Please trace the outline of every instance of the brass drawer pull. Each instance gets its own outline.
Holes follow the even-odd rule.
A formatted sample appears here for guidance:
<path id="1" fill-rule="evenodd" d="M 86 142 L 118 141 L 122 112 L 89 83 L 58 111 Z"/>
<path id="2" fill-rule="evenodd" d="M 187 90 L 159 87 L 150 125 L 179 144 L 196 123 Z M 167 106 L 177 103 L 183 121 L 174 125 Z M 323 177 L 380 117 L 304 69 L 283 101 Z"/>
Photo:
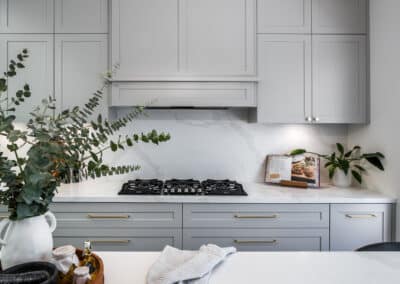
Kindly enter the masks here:
<path id="1" fill-rule="evenodd" d="M 347 214 L 345 215 L 347 218 L 356 219 L 361 219 L 374 218 L 378 217 L 374 214 Z"/>
<path id="2" fill-rule="evenodd" d="M 277 242 L 277 240 L 234 240 L 234 243 L 239 244 L 276 244 Z"/>
<path id="3" fill-rule="evenodd" d="M 0 219 L 4 219 L 10 217 L 7 215 L 0 215 Z"/>
<path id="4" fill-rule="evenodd" d="M 128 219 L 131 217 L 128 215 L 103 215 L 91 214 L 87 214 L 88 218 L 93 219 Z"/>
<path id="5" fill-rule="evenodd" d="M 276 219 L 278 216 L 276 214 L 270 215 L 243 215 L 235 214 L 234 217 L 238 219 Z"/>
<path id="6" fill-rule="evenodd" d="M 91 240 L 89 241 L 93 244 L 126 244 L 130 243 L 130 240 Z"/>

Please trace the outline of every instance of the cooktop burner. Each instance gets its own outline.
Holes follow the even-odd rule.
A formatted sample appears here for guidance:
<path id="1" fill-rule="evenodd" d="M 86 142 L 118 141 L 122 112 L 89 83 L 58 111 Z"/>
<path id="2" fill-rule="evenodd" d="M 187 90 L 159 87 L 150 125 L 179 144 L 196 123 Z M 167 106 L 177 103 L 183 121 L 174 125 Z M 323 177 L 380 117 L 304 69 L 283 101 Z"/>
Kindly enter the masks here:
<path id="1" fill-rule="evenodd" d="M 247 195 L 243 188 L 243 186 L 235 181 L 227 180 L 215 180 L 209 179 L 201 182 L 197 180 L 189 179 L 172 179 L 164 182 L 156 179 L 137 179 L 135 180 L 131 180 L 124 184 L 119 194 L 122 195 L 242 195 L 240 196 Z"/>

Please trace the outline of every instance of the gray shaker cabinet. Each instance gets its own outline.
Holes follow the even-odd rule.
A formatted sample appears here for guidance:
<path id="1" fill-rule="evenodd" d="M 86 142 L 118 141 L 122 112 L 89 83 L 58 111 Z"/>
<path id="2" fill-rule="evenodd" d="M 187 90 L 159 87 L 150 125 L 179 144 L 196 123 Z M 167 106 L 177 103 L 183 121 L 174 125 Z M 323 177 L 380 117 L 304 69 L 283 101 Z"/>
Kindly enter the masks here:
<path id="1" fill-rule="evenodd" d="M 23 49 L 28 49 L 29 55 L 25 63 L 26 69 L 18 71 L 18 76 L 9 80 L 8 93 L 9 97 L 15 96 L 16 91 L 21 89 L 27 83 L 30 85 L 32 94 L 30 98 L 27 99 L 27 103 L 21 104 L 15 112 L 18 122 L 26 122 L 30 117 L 29 113 L 33 111 L 35 107 L 40 105 L 43 99 L 54 95 L 53 80 L 54 50 L 53 36 L 45 34 L 0 34 L 0 65 L 1 63 L 0 72 L 5 70 L 5 66 L 11 59 L 15 59 L 18 53 L 22 52 Z"/>
<path id="2" fill-rule="evenodd" d="M 311 35 L 276 35 L 266 34 L 257 36 L 258 52 L 258 72 L 260 80 L 258 84 L 258 98 L 257 121 L 261 123 L 303 123 L 310 122 L 312 115 L 311 111 L 312 93 L 312 52 Z"/>
<path id="3" fill-rule="evenodd" d="M 49 34 L 54 32 L 54 0 L 0 0 L 0 33 L 43 33 Z"/>
<path id="4" fill-rule="evenodd" d="M 108 0 L 55 0 L 55 33 L 108 33 Z"/>
<path id="5" fill-rule="evenodd" d="M 77 105 L 82 105 L 86 104 L 93 94 L 103 83 L 104 79 L 104 75 L 108 68 L 107 60 L 108 46 L 108 37 L 104 34 L 57 34 L 55 37 L 55 95 L 60 109 L 72 108 Z M 106 114 L 108 109 L 107 98 L 107 90 L 104 90 L 103 99 L 92 118 L 97 118 L 97 113 Z"/>
<path id="6" fill-rule="evenodd" d="M 348 35 L 258 35 L 258 56 L 259 60 L 258 67 L 259 75 L 257 121 L 263 123 L 289 123 L 350 124 L 366 123 L 367 119 L 366 113 L 367 105 L 367 62 L 366 49 L 366 36 Z"/>
<path id="7" fill-rule="evenodd" d="M 58 225 L 54 235 L 55 246 L 70 244 L 81 248 L 84 240 L 91 240 L 95 250 L 130 251 L 160 251 L 166 244 L 180 248 L 182 245 L 182 206 L 179 204 L 148 204 L 126 203 L 54 203 L 51 209 L 55 214 L 57 219 Z"/>
<path id="8" fill-rule="evenodd" d="M 95 250 L 132 251 L 160 251 L 166 245 L 187 249 L 197 249 L 204 244 L 212 243 L 222 246 L 234 246 L 240 251 L 300 251 L 353 250 L 368 244 L 392 240 L 394 204 L 209 204 L 126 203 L 59 203 L 52 204 L 51 211 L 55 213 L 58 223 L 54 236 L 55 246 L 70 244 L 81 248 L 84 240 L 92 240 Z M 0 207 L 0 220 L 7 216 L 5 207 Z"/>
<path id="9" fill-rule="evenodd" d="M 289 33 L 302 34 L 311 33 L 311 12 L 312 0 L 257 0 L 257 33 Z"/>
<path id="10" fill-rule="evenodd" d="M 233 246 L 242 251 L 320 251 L 329 249 L 329 204 L 184 204 L 183 209 L 183 249 L 197 249 L 203 244 L 212 243 L 221 246 Z"/>
<path id="11" fill-rule="evenodd" d="M 365 34 L 367 30 L 368 0 L 312 0 L 312 33 L 349 34 Z"/>
<path id="12" fill-rule="evenodd" d="M 330 249 L 334 251 L 341 250 L 353 250 L 372 243 L 391 241 L 392 239 L 392 205 L 388 204 L 331 204 Z"/>

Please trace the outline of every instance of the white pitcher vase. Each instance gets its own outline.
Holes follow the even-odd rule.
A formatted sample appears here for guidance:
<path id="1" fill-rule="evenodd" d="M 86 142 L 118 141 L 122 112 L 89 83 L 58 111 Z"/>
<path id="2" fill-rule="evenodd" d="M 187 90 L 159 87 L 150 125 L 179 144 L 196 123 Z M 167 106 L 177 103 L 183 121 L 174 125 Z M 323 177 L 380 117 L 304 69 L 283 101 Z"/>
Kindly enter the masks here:
<path id="1" fill-rule="evenodd" d="M 45 214 L 38 216 L 15 221 L 4 219 L 0 222 L 0 245 L 2 246 L 1 251 L 1 264 L 3 269 L 6 269 L 15 265 L 33 261 L 49 261 L 51 258 L 53 246 L 53 241 L 52 234 L 56 227 L 56 217 L 50 212 L 45 213 Z"/>
<path id="2" fill-rule="evenodd" d="M 345 188 L 350 187 L 352 183 L 352 176 L 350 172 L 346 175 L 343 170 L 337 169 L 336 169 L 332 179 L 333 185 L 334 185 L 338 187 Z"/>

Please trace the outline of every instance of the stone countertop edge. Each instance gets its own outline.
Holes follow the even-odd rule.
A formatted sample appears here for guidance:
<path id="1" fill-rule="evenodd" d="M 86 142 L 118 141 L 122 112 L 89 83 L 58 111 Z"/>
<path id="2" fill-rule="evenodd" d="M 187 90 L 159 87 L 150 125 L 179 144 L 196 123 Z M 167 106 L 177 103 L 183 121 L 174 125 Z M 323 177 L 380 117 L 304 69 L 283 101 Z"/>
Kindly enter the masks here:
<path id="1" fill-rule="evenodd" d="M 56 202 L 73 202 L 136 203 L 223 203 L 232 204 L 236 203 L 251 204 L 282 204 L 291 203 L 295 204 L 304 203 L 322 204 L 337 203 L 396 203 L 397 199 L 393 197 L 374 191 L 354 187 L 350 188 L 338 188 L 333 186 L 325 185 L 320 188 L 301 189 L 261 183 L 243 183 L 244 188 L 249 196 L 170 196 L 148 195 L 117 195 L 123 183 L 122 181 L 94 180 L 96 181 L 87 181 L 76 184 L 61 185 L 53 201 Z"/>

